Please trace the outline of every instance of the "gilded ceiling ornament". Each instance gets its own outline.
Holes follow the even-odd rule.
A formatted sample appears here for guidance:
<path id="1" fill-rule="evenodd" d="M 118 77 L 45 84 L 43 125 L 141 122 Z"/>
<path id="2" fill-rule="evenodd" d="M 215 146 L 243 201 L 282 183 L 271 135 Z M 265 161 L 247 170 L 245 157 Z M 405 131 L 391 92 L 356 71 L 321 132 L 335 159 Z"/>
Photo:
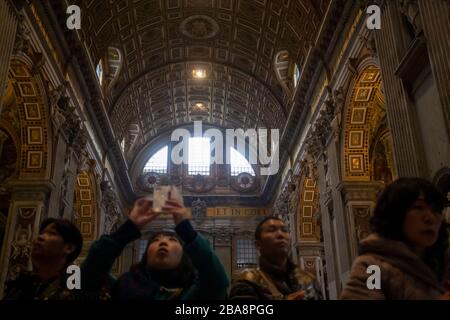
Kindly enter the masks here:
<path id="1" fill-rule="evenodd" d="M 219 26 L 217 22 L 209 16 L 201 15 L 196 15 L 186 18 L 180 25 L 180 30 L 183 35 L 191 39 L 198 40 L 204 40 L 212 38 L 216 36 L 219 30 Z"/>

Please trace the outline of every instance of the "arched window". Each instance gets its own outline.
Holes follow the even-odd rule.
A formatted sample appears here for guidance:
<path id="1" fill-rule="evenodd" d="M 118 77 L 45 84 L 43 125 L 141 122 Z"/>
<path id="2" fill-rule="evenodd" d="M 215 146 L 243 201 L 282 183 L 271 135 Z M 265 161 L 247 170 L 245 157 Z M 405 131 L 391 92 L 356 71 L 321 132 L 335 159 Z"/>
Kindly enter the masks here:
<path id="1" fill-rule="evenodd" d="M 293 97 L 297 88 L 300 76 L 300 70 L 298 66 L 290 55 L 287 49 L 279 52 L 275 55 L 274 66 L 274 70 L 278 80 L 284 91 L 287 96 Z"/>
<path id="2" fill-rule="evenodd" d="M 256 174 L 255 173 L 252 167 L 245 157 L 233 147 L 230 147 L 230 158 L 231 176 L 236 176 L 243 172 L 246 172 L 254 176 Z"/>
<path id="3" fill-rule="evenodd" d="M 168 146 L 165 146 L 156 152 L 148 161 L 144 167 L 143 173 L 149 172 L 164 173 L 162 174 L 167 173 L 168 161 Z"/>
<path id="4" fill-rule="evenodd" d="M 298 64 L 294 64 L 294 86 L 297 87 L 300 76 L 300 71 L 297 65 Z"/>
<path id="5" fill-rule="evenodd" d="M 189 139 L 188 167 L 188 175 L 196 175 L 198 174 L 203 175 L 210 175 L 210 159 L 211 155 L 210 146 L 210 138 L 200 137 L 194 137 Z"/>
<path id="6" fill-rule="evenodd" d="M 102 85 L 103 81 L 103 72 L 102 61 L 100 60 L 97 65 L 96 68 L 96 72 L 100 85 Z"/>

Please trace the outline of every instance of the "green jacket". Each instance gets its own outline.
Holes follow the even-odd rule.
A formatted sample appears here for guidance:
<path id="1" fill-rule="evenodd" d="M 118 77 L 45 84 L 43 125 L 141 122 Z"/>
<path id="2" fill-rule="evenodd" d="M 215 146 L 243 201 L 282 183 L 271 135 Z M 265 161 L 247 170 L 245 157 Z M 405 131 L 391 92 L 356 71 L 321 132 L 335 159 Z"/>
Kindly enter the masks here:
<path id="1" fill-rule="evenodd" d="M 141 236 L 140 232 L 129 219 L 114 233 L 110 235 L 104 235 L 92 244 L 86 258 L 81 266 L 81 277 L 82 289 L 91 292 L 96 292 L 107 287 L 111 288 L 114 293 L 113 298 L 125 298 L 121 291 L 126 290 L 136 294 L 125 297 L 131 299 L 142 299 L 163 300 L 175 298 L 183 300 L 204 299 L 226 299 L 229 280 L 223 266 L 207 241 L 193 229 L 189 219 L 182 222 L 174 229 L 184 242 L 184 251 L 190 258 L 198 273 L 197 280 L 189 287 L 177 292 L 163 288 L 150 279 L 146 278 L 141 274 L 131 271 L 124 274 L 117 280 L 110 275 L 111 268 L 116 258 L 119 257 L 124 248 L 128 243 L 137 239 Z M 133 285 L 140 286 L 134 290 Z M 159 289 L 154 290 L 155 284 Z M 144 287 L 148 284 L 148 290 Z"/>

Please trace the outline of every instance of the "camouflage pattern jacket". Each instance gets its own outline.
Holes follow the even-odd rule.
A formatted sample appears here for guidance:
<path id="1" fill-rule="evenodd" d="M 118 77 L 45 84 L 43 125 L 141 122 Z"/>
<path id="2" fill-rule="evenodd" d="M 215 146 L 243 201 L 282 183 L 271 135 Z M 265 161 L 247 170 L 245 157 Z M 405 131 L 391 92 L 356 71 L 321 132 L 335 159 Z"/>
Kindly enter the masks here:
<path id="1" fill-rule="evenodd" d="M 261 257 L 259 263 L 259 268 L 249 269 L 244 270 L 240 276 L 232 286 L 229 297 L 232 300 L 285 300 L 289 294 L 299 291 L 305 291 L 305 300 L 319 300 L 322 298 L 320 290 L 314 275 L 301 269 L 290 261 L 288 260 L 287 273 L 271 265 Z"/>

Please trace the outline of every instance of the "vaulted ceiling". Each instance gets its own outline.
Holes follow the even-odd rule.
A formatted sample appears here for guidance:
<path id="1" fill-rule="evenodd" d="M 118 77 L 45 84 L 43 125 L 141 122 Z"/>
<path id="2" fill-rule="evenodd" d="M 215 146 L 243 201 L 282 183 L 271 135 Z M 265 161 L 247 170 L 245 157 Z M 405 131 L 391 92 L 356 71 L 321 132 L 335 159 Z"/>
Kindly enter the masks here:
<path id="1" fill-rule="evenodd" d="M 138 126 L 141 133 L 140 144 L 144 145 L 159 133 L 172 127 L 198 120 L 230 128 L 249 128 L 262 127 L 284 129 L 292 105 L 291 98 L 286 96 L 276 77 L 273 65 L 276 53 L 285 49 L 301 70 L 309 49 L 318 33 L 330 0 L 101 0 L 82 0 L 83 24 L 83 41 L 94 63 L 98 62 L 106 54 L 108 47 L 115 47 L 122 53 L 123 65 L 114 87 L 108 92 L 106 109 L 115 133 L 119 138 L 123 137 L 131 126 Z M 204 68 L 207 72 L 207 79 L 193 79 L 193 68 Z M 203 103 L 202 108 L 195 108 L 196 103 Z"/>

